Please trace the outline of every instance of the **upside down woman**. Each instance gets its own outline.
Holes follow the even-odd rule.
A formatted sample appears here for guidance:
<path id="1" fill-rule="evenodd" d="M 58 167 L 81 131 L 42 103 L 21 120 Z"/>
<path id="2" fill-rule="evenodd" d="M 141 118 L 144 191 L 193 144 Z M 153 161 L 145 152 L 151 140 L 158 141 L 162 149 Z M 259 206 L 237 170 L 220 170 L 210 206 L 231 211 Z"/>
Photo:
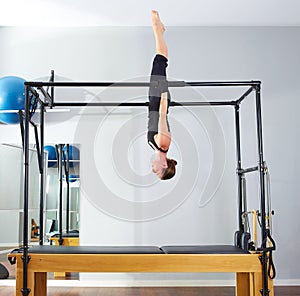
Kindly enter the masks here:
<path id="1" fill-rule="evenodd" d="M 149 145 L 155 150 L 155 158 L 152 162 L 152 171 L 162 180 L 166 180 L 172 178 L 175 174 L 177 161 L 166 157 L 171 143 L 171 135 L 168 120 L 168 111 L 170 99 L 166 77 L 166 71 L 168 60 L 168 49 L 163 35 L 165 30 L 164 26 L 160 19 L 158 12 L 153 10 L 152 13 L 152 24 L 156 45 L 156 55 L 153 62 L 150 81 L 149 96 L 148 125 L 148 132 L 147 136 Z"/>

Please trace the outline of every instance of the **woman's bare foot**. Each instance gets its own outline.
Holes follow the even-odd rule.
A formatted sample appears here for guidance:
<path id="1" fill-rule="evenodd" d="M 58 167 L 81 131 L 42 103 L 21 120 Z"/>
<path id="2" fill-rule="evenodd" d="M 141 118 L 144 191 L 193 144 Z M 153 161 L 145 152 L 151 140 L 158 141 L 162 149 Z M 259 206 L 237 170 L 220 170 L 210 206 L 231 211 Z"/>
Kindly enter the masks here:
<path id="1" fill-rule="evenodd" d="M 160 19 L 159 14 L 157 11 L 153 10 L 152 11 L 152 24 L 154 32 L 155 33 L 164 33 L 165 29 L 164 25 L 163 24 Z"/>
<path id="2" fill-rule="evenodd" d="M 152 10 L 152 22 L 153 30 L 156 42 L 156 54 L 159 54 L 165 56 L 167 59 L 168 57 L 168 49 L 164 38 L 164 34 L 165 28 L 163 24 L 160 19 L 158 12 L 154 10 Z"/>

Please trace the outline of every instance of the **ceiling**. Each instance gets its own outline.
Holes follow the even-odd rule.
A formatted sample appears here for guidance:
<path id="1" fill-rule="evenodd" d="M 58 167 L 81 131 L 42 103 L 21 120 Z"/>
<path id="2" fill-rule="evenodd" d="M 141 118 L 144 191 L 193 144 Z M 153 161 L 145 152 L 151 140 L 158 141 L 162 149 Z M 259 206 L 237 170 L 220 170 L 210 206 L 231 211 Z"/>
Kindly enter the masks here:
<path id="1" fill-rule="evenodd" d="M 159 11 L 162 19 L 166 26 L 300 26 L 300 0 L 253 0 L 249 1 L 243 0 L 185 0 L 181 1 L 167 0 L 72 0 L 2 0 L 0 6 L 0 26 L 150 26 L 150 13 L 151 9 L 155 9 Z"/>

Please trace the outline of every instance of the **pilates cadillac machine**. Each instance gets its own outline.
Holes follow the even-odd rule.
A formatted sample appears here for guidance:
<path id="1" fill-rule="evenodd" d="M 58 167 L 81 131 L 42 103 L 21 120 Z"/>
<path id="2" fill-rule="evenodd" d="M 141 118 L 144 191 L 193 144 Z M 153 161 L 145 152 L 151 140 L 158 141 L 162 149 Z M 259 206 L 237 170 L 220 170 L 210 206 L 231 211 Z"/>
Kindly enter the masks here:
<path id="1" fill-rule="evenodd" d="M 276 276 L 271 253 L 275 250 L 275 243 L 271 236 L 271 212 L 266 181 L 268 172 L 263 154 L 263 145 L 261 103 L 261 81 L 198 82 L 168 81 L 168 87 L 244 87 L 248 89 L 237 99 L 230 101 L 180 102 L 171 102 L 170 107 L 183 106 L 230 106 L 234 108 L 235 122 L 237 168 L 236 172 L 238 177 L 238 215 L 239 227 L 234 236 L 234 246 L 214 246 L 123 246 L 115 247 L 53 246 L 43 245 L 43 222 L 44 173 L 42 160 L 44 141 L 44 115 L 46 108 L 64 107 L 107 106 L 127 107 L 142 106 L 148 106 L 148 103 L 120 102 L 99 102 L 95 103 L 77 102 L 54 102 L 54 88 L 63 87 L 147 87 L 151 84 L 147 82 L 54 82 L 53 70 L 49 82 L 25 82 L 25 110 L 20 112 L 20 121 L 24 152 L 24 203 L 23 244 L 21 248 L 10 253 L 8 257 L 12 264 L 16 263 L 16 295 L 21 296 L 33 295 L 38 296 L 47 295 L 47 272 L 225 272 L 236 273 L 236 296 L 274 296 L 272 279 Z M 40 135 L 35 125 L 35 132 L 40 170 L 40 234 L 38 246 L 29 247 L 28 242 L 29 154 L 29 126 L 32 122 L 32 115 L 39 106 L 40 110 Z M 253 91 L 255 95 L 257 142 L 258 165 L 248 168 L 242 168 L 241 153 L 240 114 L 240 105 Z M 245 203 L 245 175 L 252 172 L 258 172 L 259 178 L 260 210 L 254 213 L 260 221 L 261 231 L 261 242 L 260 246 L 250 243 L 251 237 L 247 230 L 247 224 L 244 217 L 248 214 Z"/>

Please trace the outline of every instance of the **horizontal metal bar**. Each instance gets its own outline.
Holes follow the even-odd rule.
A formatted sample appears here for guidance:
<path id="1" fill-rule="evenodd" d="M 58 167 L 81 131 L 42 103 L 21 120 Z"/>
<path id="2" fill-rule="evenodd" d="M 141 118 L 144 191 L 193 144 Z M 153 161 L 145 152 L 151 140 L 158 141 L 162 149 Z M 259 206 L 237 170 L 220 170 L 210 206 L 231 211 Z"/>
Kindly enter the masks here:
<path id="1" fill-rule="evenodd" d="M 170 106 L 235 106 L 236 104 L 236 102 L 234 101 L 206 101 L 202 102 L 172 102 L 171 101 Z"/>
<path id="2" fill-rule="evenodd" d="M 60 103 L 55 103 L 54 102 L 53 107 L 111 107 L 115 106 L 118 107 L 130 107 L 149 106 L 149 102 L 90 102 L 92 103 L 84 102 L 58 102 Z M 170 105 L 171 107 L 180 106 L 232 106 L 236 104 L 235 101 L 226 101 L 198 102 L 172 102 L 171 100 Z"/>
<path id="3" fill-rule="evenodd" d="M 24 84 L 33 87 L 41 87 L 45 86 L 54 87 L 149 87 L 151 82 L 44 82 L 32 81 L 28 81 Z M 168 81 L 168 87 L 184 87 L 188 86 L 197 87 L 209 87 L 216 86 L 214 87 L 231 86 L 253 86 L 257 85 L 261 83 L 260 81 L 235 81 L 213 82 L 196 82 L 174 81 Z"/>
<path id="4" fill-rule="evenodd" d="M 137 103 L 131 102 L 122 102 L 124 103 L 116 102 L 94 102 L 90 103 L 86 102 L 58 102 L 60 103 L 55 103 L 54 102 L 53 107 L 110 107 L 117 106 L 121 107 L 138 106 L 147 106 L 150 104 L 147 102 L 135 102 Z"/>
<path id="5" fill-rule="evenodd" d="M 254 81 L 223 81 L 217 82 L 187 82 L 185 83 L 189 86 L 213 86 L 211 87 L 217 86 L 221 87 L 226 86 L 253 86 L 260 85 L 261 83 L 261 81 L 256 81 L 252 80 Z"/>
<path id="6" fill-rule="evenodd" d="M 252 167 L 244 169 L 238 169 L 237 172 L 239 174 L 243 174 L 252 172 L 257 171 L 258 171 L 258 166 L 254 166 L 256 167 Z"/>

